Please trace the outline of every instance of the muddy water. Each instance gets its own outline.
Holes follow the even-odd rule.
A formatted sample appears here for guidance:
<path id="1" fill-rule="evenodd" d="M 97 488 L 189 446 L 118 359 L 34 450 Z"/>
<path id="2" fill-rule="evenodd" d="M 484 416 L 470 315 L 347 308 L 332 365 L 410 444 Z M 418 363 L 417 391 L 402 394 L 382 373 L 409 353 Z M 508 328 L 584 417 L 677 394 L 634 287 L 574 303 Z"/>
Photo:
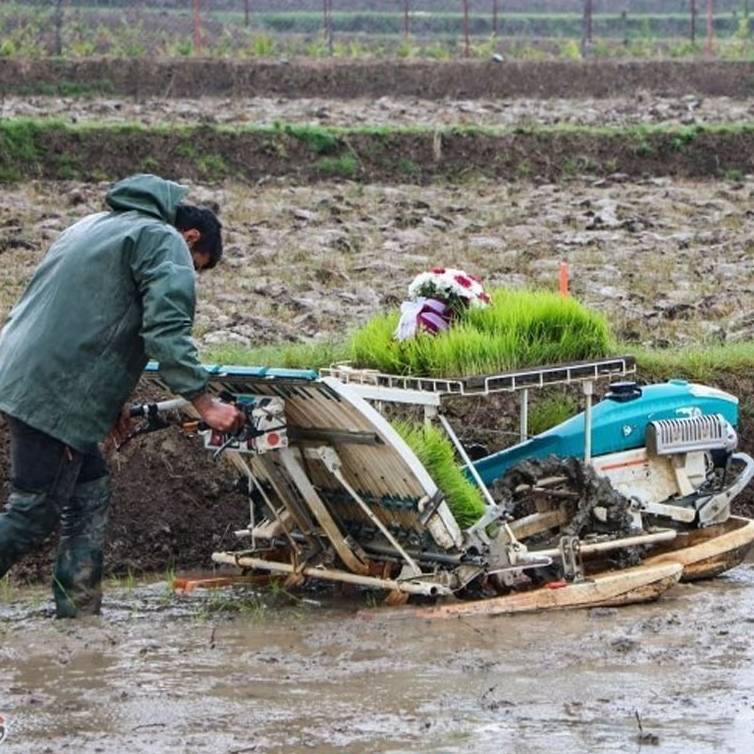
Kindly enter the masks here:
<path id="1" fill-rule="evenodd" d="M 583 751 L 746 752 L 754 747 L 754 611 L 754 566 L 749 564 L 705 586 L 681 585 L 653 605 L 500 618 L 439 621 L 397 619 L 389 612 L 368 618 L 359 612 L 364 602 L 342 602 L 328 595 L 318 601 L 271 605 L 239 595 L 246 609 L 230 617 L 215 610 L 228 602 L 225 596 L 170 596 L 161 584 L 109 591 L 103 618 L 61 623 L 50 619 L 39 595 L 23 595 L 0 606 L 0 711 L 10 722 L 7 752 L 410 752 L 474 752 Z M 646 732 L 659 737 L 659 745 L 640 745 L 635 713 L 638 709 Z"/>

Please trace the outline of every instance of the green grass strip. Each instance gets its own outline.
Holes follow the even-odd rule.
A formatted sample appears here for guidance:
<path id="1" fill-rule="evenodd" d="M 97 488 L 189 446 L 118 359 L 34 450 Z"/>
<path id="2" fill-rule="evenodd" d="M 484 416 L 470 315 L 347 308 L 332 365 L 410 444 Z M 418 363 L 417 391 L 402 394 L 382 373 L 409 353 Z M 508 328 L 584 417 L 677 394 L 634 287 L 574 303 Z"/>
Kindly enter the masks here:
<path id="1" fill-rule="evenodd" d="M 202 350 L 202 359 L 204 363 L 245 366 L 262 366 L 291 369 L 318 369 L 330 366 L 335 363 L 349 360 L 350 354 L 346 343 L 330 341 L 310 341 L 252 348 L 245 347 L 237 344 L 222 344 Z"/>
<path id="2" fill-rule="evenodd" d="M 750 341 L 741 342 L 693 345 L 685 348 L 669 349 L 645 349 L 630 345 L 622 346 L 624 352 L 635 354 L 639 372 L 646 378 L 661 380 L 680 378 L 701 382 L 714 382 L 719 375 L 724 374 L 740 376 L 749 375 L 754 367 L 754 342 Z"/>
<path id="3" fill-rule="evenodd" d="M 703 135 L 745 135 L 754 133 L 754 120 L 691 125 L 640 124 L 621 126 L 595 126 L 566 123 L 553 125 L 508 126 L 447 125 L 438 127 L 426 125 L 385 125 L 329 126 L 283 123 L 279 122 L 272 125 L 252 124 L 186 125 L 166 122 L 147 125 L 132 121 L 84 120 L 75 124 L 58 117 L 16 117 L 0 120 L 0 133 L 15 139 L 29 140 L 46 132 L 83 135 L 104 133 L 141 135 L 158 134 L 184 136 L 188 138 L 214 133 L 229 135 L 289 136 L 307 144 L 315 155 L 333 154 L 343 147 L 342 138 L 371 137 L 384 140 L 394 136 L 465 136 L 557 135 L 624 138 L 636 137 L 675 137 L 688 144 Z"/>
<path id="4" fill-rule="evenodd" d="M 457 462 L 452 444 L 439 428 L 434 426 L 416 425 L 403 422 L 394 422 L 393 426 L 412 450 L 445 496 L 446 501 L 455 519 L 463 529 L 472 525 L 483 515 L 485 507 L 480 490 L 465 477 Z"/>

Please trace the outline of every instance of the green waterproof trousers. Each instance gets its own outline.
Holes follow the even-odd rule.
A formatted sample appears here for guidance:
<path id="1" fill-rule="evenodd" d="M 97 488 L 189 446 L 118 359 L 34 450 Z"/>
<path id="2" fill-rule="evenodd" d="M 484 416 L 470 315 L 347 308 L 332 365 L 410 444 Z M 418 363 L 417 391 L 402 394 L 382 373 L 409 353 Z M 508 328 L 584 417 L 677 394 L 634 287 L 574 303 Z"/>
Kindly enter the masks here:
<path id="1" fill-rule="evenodd" d="M 100 609 L 104 543 L 110 497 L 110 479 L 102 454 L 81 454 L 55 439 L 11 417 L 7 417 L 11 443 L 11 492 L 4 512 L 0 514 L 0 578 L 22 557 L 40 547 L 60 523 L 61 535 L 53 576 L 53 590 L 58 618 L 98 613 Z"/>

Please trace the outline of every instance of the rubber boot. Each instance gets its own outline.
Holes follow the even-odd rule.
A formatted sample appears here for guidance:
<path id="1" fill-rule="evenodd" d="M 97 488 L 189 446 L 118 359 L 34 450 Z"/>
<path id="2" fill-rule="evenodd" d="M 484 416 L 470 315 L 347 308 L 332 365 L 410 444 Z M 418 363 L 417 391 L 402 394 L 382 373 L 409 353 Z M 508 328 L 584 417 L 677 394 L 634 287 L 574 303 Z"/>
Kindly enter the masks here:
<path id="1" fill-rule="evenodd" d="M 4 513 L 0 514 L 0 579 L 19 560 L 27 554 L 42 545 L 55 528 L 59 514 L 57 505 L 54 498 L 46 492 L 27 492 L 12 488 Z"/>
<path id="2" fill-rule="evenodd" d="M 99 614 L 102 600 L 103 552 L 109 505 L 111 497 L 110 476 L 105 476 L 96 480 L 76 485 L 72 495 L 61 511 L 61 536 L 53 574 L 53 592 L 56 604 L 56 615 L 60 618 L 73 618 L 78 616 Z"/>

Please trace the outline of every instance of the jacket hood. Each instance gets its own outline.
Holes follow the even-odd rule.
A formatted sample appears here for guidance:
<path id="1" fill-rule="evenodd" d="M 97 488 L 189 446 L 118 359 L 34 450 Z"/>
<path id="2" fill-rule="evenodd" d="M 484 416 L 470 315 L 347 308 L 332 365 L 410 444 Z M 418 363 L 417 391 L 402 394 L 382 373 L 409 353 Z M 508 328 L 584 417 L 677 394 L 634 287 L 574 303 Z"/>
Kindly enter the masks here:
<path id="1" fill-rule="evenodd" d="M 129 177 L 113 185 L 106 195 L 106 203 L 114 211 L 138 211 L 158 218 L 171 224 L 175 222 L 176 207 L 186 195 L 188 191 L 187 187 L 151 174 L 138 174 Z"/>

